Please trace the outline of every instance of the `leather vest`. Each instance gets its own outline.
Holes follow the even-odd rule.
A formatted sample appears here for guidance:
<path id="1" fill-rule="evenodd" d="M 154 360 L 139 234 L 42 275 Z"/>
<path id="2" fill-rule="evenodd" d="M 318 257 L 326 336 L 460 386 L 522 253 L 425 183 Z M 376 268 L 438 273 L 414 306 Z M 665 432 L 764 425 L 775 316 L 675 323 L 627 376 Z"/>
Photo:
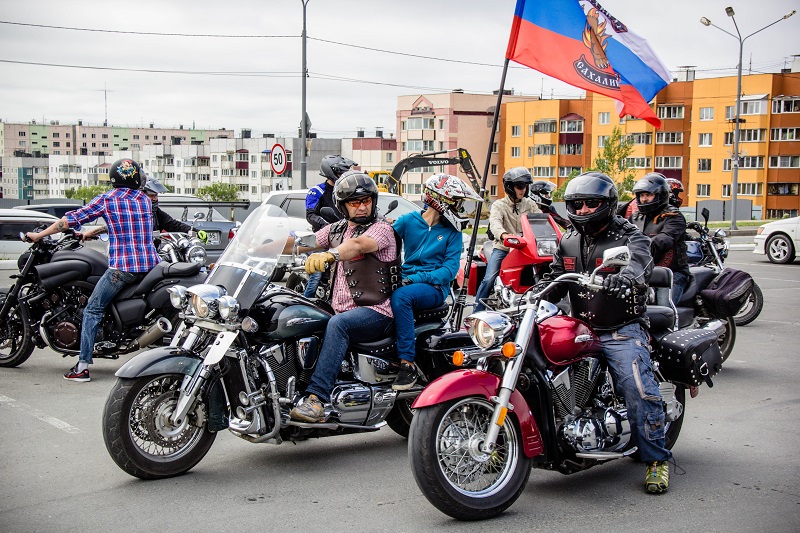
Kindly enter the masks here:
<path id="1" fill-rule="evenodd" d="M 346 278 L 346 282 L 355 303 L 359 306 L 372 306 L 382 303 L 391 296 L 392 292 L 402 284 L 400 253 L 402 249 L 402 242 L 396 232 L 394 233 L 397 249 L 397 256 L 394 260 L 387 262 L 382 261 L 375 255 L 371 253 L 363 254 L 352 259 L 342 261 L 342 272 Z M 342 220 L 332 225 L 329 237 L 330 247 L 334 248 L 342 243 L 344 234 L 348 224 L 348 220 Z M 352 238 L 358 237 L 368 230 L 372 223 L 358 226 Z"/>
<path id="2" fill-rule="evenodd" d="M 634 286 L 624 299 L 608 295 L 601 291 L 590 289 L 570 282 L 568 286 L 572 316 L 582 319 L 598 330 L 615 330 L 629 323 L 638 322 L 647 327 L 648 323 L 646 316 L 647 285 Z M 568 231 L 563 237 L 560 244 L 560 253 L 565 272 L 590 273 L 602 263 L 603 252 L 612 247 L 628 245 L 631 234 L 637 232 L 635 226 L 616 217 L 607 230 L 594 239 L 585 237 L 575 230 Z M 597 280 L 602 276 L 620 272 L 620 267 L 610 267 L 598 271 Z"/>
<path id="3" fill-rule="evenodd" d="M 681 236 L 677 238 L 672 249 L 666 251 L 662 257 L 653 257 L 655 265 L 669 268 L 674 272 L 684 272 L 688 273 L 688 263 L 687 246 L 684 238 Z M 640 212 L 633 216 L 632 223 L 643 233 L 650 238 L 656 236 L 664 231 L 664 227 L 670 216 L 683 216 L 679 214 L 649 218 Z M 662 213 L 668 213 L 679 212 L 678 209 L 672 206 L 668 206 Z"/>

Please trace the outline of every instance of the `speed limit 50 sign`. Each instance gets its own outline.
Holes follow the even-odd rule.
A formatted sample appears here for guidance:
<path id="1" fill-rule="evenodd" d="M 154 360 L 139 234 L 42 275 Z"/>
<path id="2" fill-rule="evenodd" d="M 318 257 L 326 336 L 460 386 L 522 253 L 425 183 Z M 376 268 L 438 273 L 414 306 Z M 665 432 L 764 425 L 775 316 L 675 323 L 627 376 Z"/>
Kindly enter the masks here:
<path id="1" fill-rule="evenodd" d="M 270 160 L 271 168 L 275 174 L 280 175 L 284 173 L 287 167 L 287 158 L 285 148 L 280 144 L 276 144 L 271 148 Z"/>

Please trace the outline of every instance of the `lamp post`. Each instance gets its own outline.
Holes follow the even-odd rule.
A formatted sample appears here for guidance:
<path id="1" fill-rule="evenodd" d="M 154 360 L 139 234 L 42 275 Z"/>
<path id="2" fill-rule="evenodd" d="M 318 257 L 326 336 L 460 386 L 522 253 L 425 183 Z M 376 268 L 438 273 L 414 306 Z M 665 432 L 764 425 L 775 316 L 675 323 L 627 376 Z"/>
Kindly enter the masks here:
<path id="1" fill-rule="evenodd" d="M 700 22 L 706 26 L 712 26 L 733 37 L 739 41 L 739 60 L 737 70 L 737 88 L 735 110 L 734 146 L 731 160 L 732 164 L 732 171 L 731 194 L 732 201 L 731 218 L 731 230 L 738 229 L 736 224 L 737 212 L 738 182 L 738 174 L 740 159 L 739 145 L 740 137 L 740 129 L 741 99 L 743 47 L 745 40 L 781 21 L 787 19 L 796 13 L 796 9 L 775 21 L 748 35 L 743 38 L 740 32 L 734 16 L 736 14 L 731 6 L 725 8 L 726 14 L 732 19 L 736 31 L 736 35 L 715 25 L 707 17 L 701 17 Z"/>
<path id="2" fill-rule="evenodd" d="M 303 7 L 302 51 L 302 73 L 301 98 L 302 102 L 300 130 L 301 128 L 301 151 L 300 167 L 301 189 L 307 188 L 306 175 L 307 177 L 307 158 L 306 160 L 307 134 L 306 91 L 307 66 L 306 57 L 306 9 L 307 5 L 310 0 L 301 0 Z"/>

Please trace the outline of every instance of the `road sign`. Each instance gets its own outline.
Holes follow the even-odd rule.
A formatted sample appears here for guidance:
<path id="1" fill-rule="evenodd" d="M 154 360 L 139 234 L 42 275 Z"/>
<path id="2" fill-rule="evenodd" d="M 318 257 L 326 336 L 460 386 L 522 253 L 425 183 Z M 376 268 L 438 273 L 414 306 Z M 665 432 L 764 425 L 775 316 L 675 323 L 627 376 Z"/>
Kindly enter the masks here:
<path id="1" fill-rule="evenodd" d="M 270 162 L 272 170 L 275 174 L 280 175 L 285 172 L 287 165 L 287 158 L 285 148 L 280 144 L 275 144 L 272 148 L 270 156 Z"/>

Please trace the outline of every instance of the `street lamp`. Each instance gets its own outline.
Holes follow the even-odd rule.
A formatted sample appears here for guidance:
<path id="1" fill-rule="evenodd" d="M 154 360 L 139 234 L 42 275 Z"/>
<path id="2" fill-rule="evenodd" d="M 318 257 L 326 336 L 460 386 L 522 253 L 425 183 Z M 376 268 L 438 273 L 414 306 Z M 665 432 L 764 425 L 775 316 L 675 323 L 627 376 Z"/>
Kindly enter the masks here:
<path id="1" fill-rule="evenodd" d="M 736 14 L 731 6 L 725 8 L 725 12 L 733 21 L 736 31 L 736 35 L 715 25 L 707 17 L 701 17 L 700 22 L 706 26 L 712 26 L 729 35 L 735 38 L 739 41 L 739 60 L 737 70 L 737 85 L 735 117 L 734 144 L 732 162 L 732 172 L 731 195 L 732 200 L 731 219 L 731 230 L 737 229 L 736 221 L 737 209 L 738 183 L 738 172 L 740 160 L 739 144 L 740 136 L 740 127 L 742 72 L 743 45 L 746 39 L 762 31 L 783 20 L 787 19 L 796 13 L 796 9 L 775 21 L 748 35 L 743 38 L 740 32 L 734 16 Z"/>
<path id="2" fill-rule="evenodd" d="M 302 71 L 301 75 L 302 79 L 301 92 L 302 107 L 301 112 L 301 154 L 300 165 L 301 189 L 307 188 L 306 178 L 307 172 L 306 146 L 307 138 L 307 130 L 306 95 L 307 61 L 306 63 L 306 9 L 307 5 L 310 0 L 301 0 L 303 7 L 302 51 Z"/>

